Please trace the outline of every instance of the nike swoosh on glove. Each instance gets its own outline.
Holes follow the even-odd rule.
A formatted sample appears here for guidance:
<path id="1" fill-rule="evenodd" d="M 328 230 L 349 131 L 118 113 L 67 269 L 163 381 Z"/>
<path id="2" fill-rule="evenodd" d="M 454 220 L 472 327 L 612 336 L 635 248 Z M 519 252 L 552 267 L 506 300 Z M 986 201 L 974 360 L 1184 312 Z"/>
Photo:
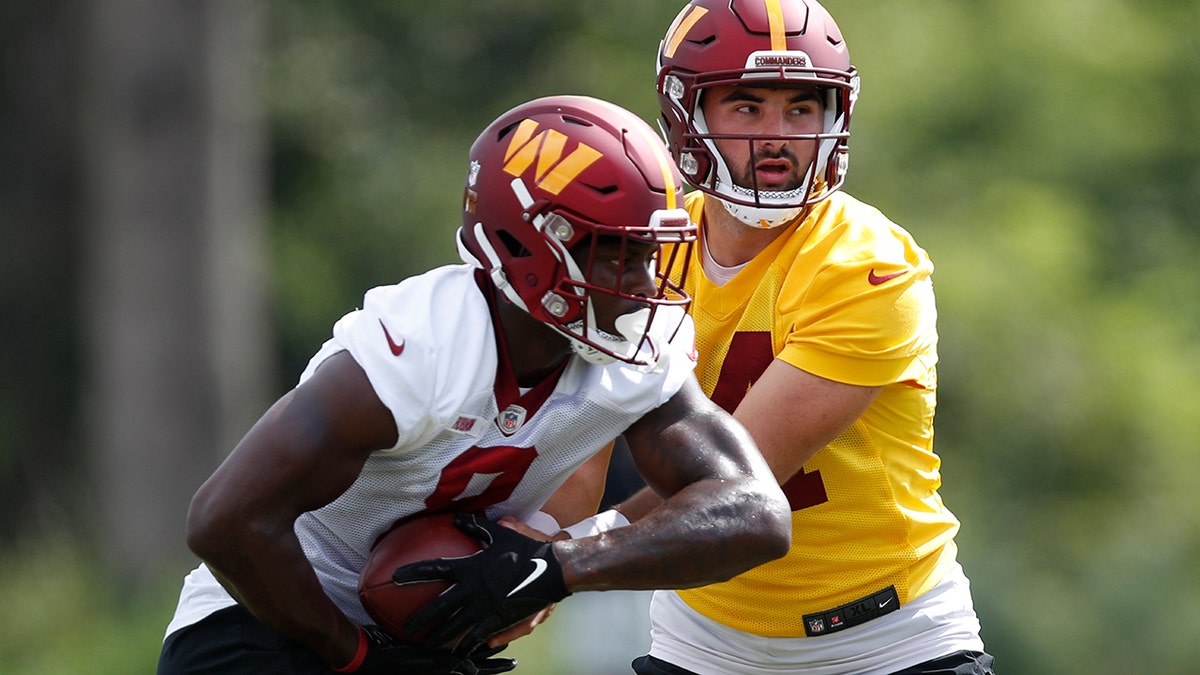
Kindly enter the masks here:
<path id="1" fill-rule="evenodd" d="M 409 619 L 404 626 L 405 633 L 418 634 L 430 626 L 435 626 L 422 644 L 428 648 L 440 648 L 466 632 L 453 648 L 455 654 L 470 654 L 491 637 L 570 595 L 566 588 L 561 567 L 550 542 L 538 541 L 489 520 L 470 514 L 458 514 L 453 521 L 457 527 L 482 542 L 485 548 L 475 554 L 458 558 L 441 558 L 400 566 L 393 574 L 393 583 L 402 584 L 445 579 L 453 584 Z"/>

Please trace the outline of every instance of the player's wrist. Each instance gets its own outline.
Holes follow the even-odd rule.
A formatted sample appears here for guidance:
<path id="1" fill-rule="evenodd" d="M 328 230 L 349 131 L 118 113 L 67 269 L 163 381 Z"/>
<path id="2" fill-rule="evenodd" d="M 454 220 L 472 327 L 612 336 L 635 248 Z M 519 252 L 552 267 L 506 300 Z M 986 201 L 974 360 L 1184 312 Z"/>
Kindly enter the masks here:
<path id="1" fill-rule="evenodd" d="M 370 645 L 370 641 L 365 630 L 361 626 L 357 626 L 358 638 L 358 644 L 355 654 L 350 661 L 346 665 L 339 667 L 330 667 L 334 672 L 343 673 L 352 673 L 357 671 L 362 665 L 366 658 Z"/>
<path id="2" fill-rule="evenodd" d="M 597 535 L 615 529 L 629 525 L 630 521 L 619 511 L 615 509 L 608 509 L 568 527 L 563 529 L 573 539 Z"/>

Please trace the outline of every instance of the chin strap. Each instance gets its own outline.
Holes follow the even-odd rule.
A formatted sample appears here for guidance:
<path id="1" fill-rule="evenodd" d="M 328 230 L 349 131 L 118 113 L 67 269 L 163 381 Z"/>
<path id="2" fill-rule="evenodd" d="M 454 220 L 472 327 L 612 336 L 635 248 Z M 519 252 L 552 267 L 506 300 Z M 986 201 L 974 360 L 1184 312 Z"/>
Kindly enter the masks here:
<path id="1" fill-rule="evenodd" d="M 729 214 L 741 222 L 751 227 L 761 229 L 773 229 L 791 222 L 803 211 L 803 207 L 770 208 L 746 206 L 734 203 L 718 196 L 720 202 Z"/>

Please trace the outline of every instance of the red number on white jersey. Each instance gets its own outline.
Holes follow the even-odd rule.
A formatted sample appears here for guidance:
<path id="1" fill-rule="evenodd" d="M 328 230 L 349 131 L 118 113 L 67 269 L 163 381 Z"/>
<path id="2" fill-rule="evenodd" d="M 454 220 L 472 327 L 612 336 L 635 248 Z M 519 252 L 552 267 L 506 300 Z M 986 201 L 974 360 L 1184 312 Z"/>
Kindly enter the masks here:
<path id="1" fill-rule="evenodd" d="M 538 453 L 535 448 L 520 448 L 508 446 L 474 447 L 464 452 L 443 468 L 438 486 L 426 500 L 426 509 L 431 512 L 447 510 L 458 512 L 478 512 L 489 506 L 502 502 L 509 498 L 528 470 Z M 463 495 L 471 488 L 469 495 Z"/>

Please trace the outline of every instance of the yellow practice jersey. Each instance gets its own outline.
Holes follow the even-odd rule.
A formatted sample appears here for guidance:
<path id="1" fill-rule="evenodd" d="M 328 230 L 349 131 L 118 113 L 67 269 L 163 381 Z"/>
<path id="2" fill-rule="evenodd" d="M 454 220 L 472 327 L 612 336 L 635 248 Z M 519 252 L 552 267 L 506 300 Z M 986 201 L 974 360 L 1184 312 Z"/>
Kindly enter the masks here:
<path id="1" fill-rule="evenodd" d="M 932 262 L 910 235 L 873 208 L 839 191 L 815 206 L 722 287 L 706 279 L 699 257 L 701 246 L 695 246 L 685 289 L 691 294 L 700 360 L 697 375 L 707 395 L 732 412 L 756 379 L 775 358 L 828 380 L 883 389 L 868 410 L 836 440 L 821 450 L 783 487 L 792 507 L 793 544 L 787 556 L 758 567 L 727 582 L 678 593 L 696 611 L 739 630 L 770 637 L 805 636 L 802 616 L 839 607 L 894 585 L 901 604 L 931 589 L 955 561 L 958 521 L 938 495 L 940 459 L 932 450 L 936 381 L 936 312 L 931 278 Z M 703 193 L 693 192 L 686 203 L 693 220 L 702 222 Z"/>

